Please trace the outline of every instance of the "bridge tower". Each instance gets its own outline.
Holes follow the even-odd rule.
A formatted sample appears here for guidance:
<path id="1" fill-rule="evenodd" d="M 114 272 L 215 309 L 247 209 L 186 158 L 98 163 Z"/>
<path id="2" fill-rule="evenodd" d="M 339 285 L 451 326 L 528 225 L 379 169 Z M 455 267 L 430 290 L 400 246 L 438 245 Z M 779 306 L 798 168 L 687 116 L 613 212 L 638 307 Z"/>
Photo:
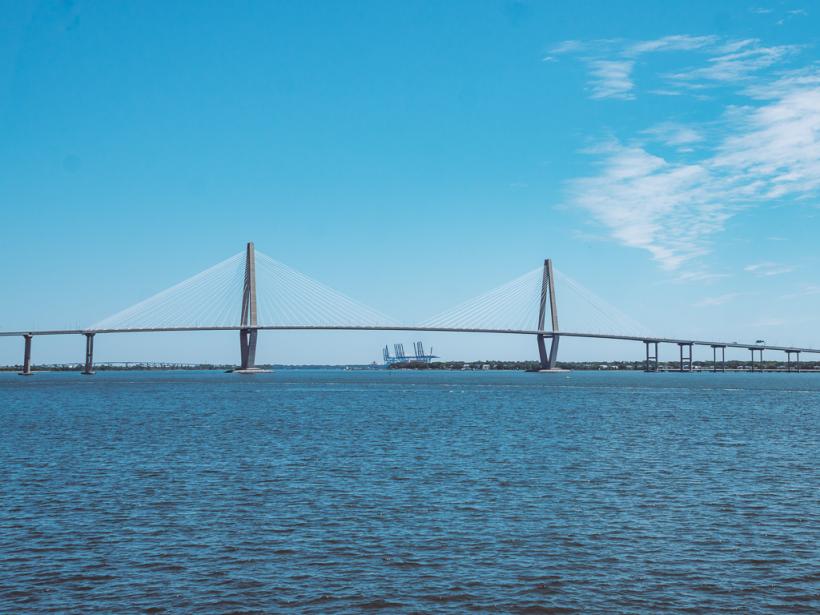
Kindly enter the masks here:
<path id="1" fill-rule="evenodd" d="M 240 343 L 241 361 L 240 368 L 235 372 L 242 373 L 252 373 L 260 371 L 255 365 L 255 361 L 258 332 L 256 328 L 257 322 L 256 284 L 255 267 L 255 255 L 253 242 L 248 242 L 246 248 L 245 276 L 243 290 L 241 318 L 240 324 L 244 327 L 240 331 Z"/>
<path id="2" fill-rule="evenodd" d="M 559 340 L 558 331 L 559 331 L 555 287 L 555 281 L 551 259 L 544 260 L 538 322 L 538 331 L 544 331 L 547 305 L 548 300 L 551 319 L 551 327 L 552 335 L 548 336 L 540 333 L 537 336 L 540 365 L 540 371 L 557 371 L 556 363 Z M 545 337 L 551 337 L 551 341 L 549 353 L 546 352 Z"/>

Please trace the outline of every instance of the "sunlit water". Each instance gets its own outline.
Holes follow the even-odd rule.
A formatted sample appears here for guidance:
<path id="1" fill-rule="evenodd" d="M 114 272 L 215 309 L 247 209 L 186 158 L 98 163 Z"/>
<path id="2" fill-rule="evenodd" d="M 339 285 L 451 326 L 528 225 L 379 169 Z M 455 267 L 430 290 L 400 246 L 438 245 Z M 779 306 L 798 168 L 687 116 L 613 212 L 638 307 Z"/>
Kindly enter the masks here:
<path id="1" fill-rule="evenodd" d="M 820 596 L 820 374 L 572 374 L 282 371 L 257 377 L 212 373 L 39 374 L 30 378 L 0 373 L 0 612 L 339 612 L 381 608 L 391 612 L 656 612 L 661 611 L 818 612 Z"/>

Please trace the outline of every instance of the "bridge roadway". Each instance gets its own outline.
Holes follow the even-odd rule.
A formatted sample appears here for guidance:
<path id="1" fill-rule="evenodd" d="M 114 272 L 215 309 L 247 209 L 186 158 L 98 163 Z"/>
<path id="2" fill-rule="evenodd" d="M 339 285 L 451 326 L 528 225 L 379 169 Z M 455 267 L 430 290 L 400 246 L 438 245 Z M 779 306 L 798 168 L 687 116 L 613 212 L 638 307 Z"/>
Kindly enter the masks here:
<path id="1" fill-rule="evenodd" d="M 281 330 L 291 331 L 306 330 L 329 331 L 390 331 L 452 333 L 467 333 L 533 335 L 546 337 L 600 339 L 641 342 L 648 344 L 657 344 L 661 343 L 722 348 L 738 348 L 757 351 L 771 350 L 792 353 L 820 354 L 820 349 L 790 346 L 780 346 L 765 344 L 696 340 L 681 338 L 673 338 L 556 331 L 529 329 L 498 329 L 433 327 L 402 325 L 359 326 L 351 325 L 270 325 L 240 326 L 208 326 L 108 329 L 64 329 L 0 332 L 0 337 L 24 336 L 71 335 L 87 335 L 125 333 L 152 333 L 163 332 Z"/>

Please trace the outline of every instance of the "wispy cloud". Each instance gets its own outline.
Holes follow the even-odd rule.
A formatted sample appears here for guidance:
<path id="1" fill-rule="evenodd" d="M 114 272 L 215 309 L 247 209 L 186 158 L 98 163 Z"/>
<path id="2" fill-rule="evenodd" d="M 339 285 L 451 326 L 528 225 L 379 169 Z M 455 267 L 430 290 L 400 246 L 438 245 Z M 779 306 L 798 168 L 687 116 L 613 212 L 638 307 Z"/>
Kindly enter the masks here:
<path id="1" fill-rule="evenodd" d="M 702 270 L 698 270 L 696 271 L 686 271 L 677 276 L 674 280 L 676 282 L 711 282 L 730 277 L 732 275 L 725 273 L 718 273 Z"/>
<path id="2" fill-rule="evenodd" d="M 804 9 L 795 9 L 787 11 L 785 16 L 777 21 L 775 25 L 782 26 L 788 21 L 798 17 L 803 17 L 808 16 L 808 12 Z"/>
<path id="3" fill-rule="evenodd" d="M 738 85 L 738 94 L 746 96 L 747 105 L 726 107 L 721 117 L 710 125 L 711 139 L 707 140 L 696 126 L 667 121 L 654 125 L 625 140 L 612 138 L 587 152 L 596 157 L 597 172 L 571 181 L 568 186 L 570 203 L 586 212 L 607 229 L 611 238 L 627 246 L 647 250 L 664 269 L 675 270 L 710 251 L 712 238 L 724 229 L 725 222 L 745 208 L 774 203 L 780 205 L 812 198 L 820 192 L 820 66 L 757 82 L 754 86 Z M 772 265 L 749 271 L 758 275 L 785 273 L 784 266 Z M 658 149 L 658 143 L 672 149 Z"/>
<path id="4" fill-rule="evenodd" d="M 721 145 L 714 161 L 717 168 L 740 174 L 746 181 L 754 181 L 756 185 L 755 194 L 763 199 L 775 199 L 792 194 L 809 194 L 820 188 L 820 86 L 816 85 L 806 88 L 798 86 L 783 93 L 774 93 L 778 98 L 769 104 L 754 109 L 745 109 L 737 115 L 738 130 Z"/>
<path id="5" fill-rule="evenodd" d="M 563 56 L 576 56 L 587 65 L 590 77 L 590 97 L 594 99 L 610 98 L 631 99 L 635 97 L 636 86 L 633 71 L 638 59 L 649 55 L 670 52 L 693 52 L 697 64 L 684 64 L 664 75 L 666 87 L 656 87 L 651 91 L 665 95 L 696 91 L 708 87 L 749 80 L 759 72 L 781 62 L 801 49 L 797 45 L 764 46 L 757 38 L 727 39 L 715 36 L 671 35 L 655 39 L 629 42 L 621 40 L 565 41 L 554 46 L 545 57 L 544 61 L 554 62 Z"/>
<path id="6" fill-rule="evenodd" d="M 744 271 L 751 273 L 758 276 L 765 277 L 780 275 L 794 271 L 793 267 L 768 261 L 749 265 L 744 267 Z"/>
<path id="7" fill-rule="evenodd" d="M 738 42 L 723 49 L 723 53 L 708 58 L 706 66 L 698 68 L 695 67 L 669 75 L 671 79 L 680 83 L 697 83 L 705 81 L 718 82 L 733 82 L 745 80 L 757 72 L 770 67 L 779 62 L 789 55 L 798 51 L 799 47 L 788 45 L 765 47 L 759 46 L 755 40 L 746 40 Z"/>
<path id="8" fill-rule="evenodd" d="M 592 93 L 591 97 L 595 99 L 608 98 L 630 99 L 634 97 L 631 91 L 635 85 L 631 79 L 631 71 L 635 62 L 626 60 L 617 61 L 607 60 L 595 60 L 590 63 Z"/>
<path id="9" fill-rule="evenodd" d="M 709 173 L 705 167 L 695 164 L 673 164 L 638 147 L 625 146 L 618 143 L 611 143 L 606 146 L 600 174 L 574 181 L 570 188 L 574 203 L 590 213 L 599 222 L 609 229 L 612 237 L 625 245 L 646 250 L 666 269 L 675 269 L 689 259 L 707 253 L 702 237 L 721 229 L 728 214 L 715 204 L 708 191 Z"/>
<path id="10" fill-rule="evenodd" d="M 695 307 L 715 307 L 724 305 L 733 301 L 742 295 L 740 293 L 728 293 L 713 297 L 707 297 L 699 301 L 694 304 Z"/>
<path id="11" fill-rule="evenodd" d="M 681 148 L 685 151 L 689 151 L 692 144 L 702 141 L 704 137 L 694 127 L 676 122 L 667 121 L 663 122 L 643 131 L 643 133 L 668 146 Z"/>
<path id="12" fill-rule="evenodd" d="M 718 37 L 711 36 L 671 35 L 657 39 L 637 42 L 626 47 L 624 54 L 633 56 L 646 53 L 664 51 L 689 51 L 701 49 L 711 46 L 718 42 Z"/>
<path id="13" fill-rule="evenodd" d="M 565 40 L 549 49 L 551 54 L 564 54 L 578 52 L 587 48 L 588 44 L 578 40 Z"/>
<path id="14" fill-rule="evenodd" d="M 820 295 L 820 285 L 811 283 L 807 283 L 802 285 L 798 291 L 784 295 L 780 298 L 785 300 L 813 296 Z"/>

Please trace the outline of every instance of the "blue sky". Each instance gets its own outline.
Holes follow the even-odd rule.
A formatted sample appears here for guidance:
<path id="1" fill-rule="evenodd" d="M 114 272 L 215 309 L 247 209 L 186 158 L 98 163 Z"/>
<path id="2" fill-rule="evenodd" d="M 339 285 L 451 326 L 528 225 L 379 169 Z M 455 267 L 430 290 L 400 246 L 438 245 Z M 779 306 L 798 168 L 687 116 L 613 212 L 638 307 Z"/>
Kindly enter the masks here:
<path id="1" fill-rule="evenodd" d="M 820 227 L 820 69 L 818 8 L 809 2 L 534 2 L 120 3 L 80 2 L 4 2 L 0 36 L 0 201 L 2 212 L 0 329 L 87 326 L 240 251 L 248 239 L 269 255 L 404 322 L 417 322 L 534 268 L 549 255 L 563 271 L 657 334 L 820 345 L 820 283 L 817 238 Z M 415 341 L 411 334 L 266 334 L 259 359 L 281 362 L 367 361 L 379 358 L 382 344 Z M 139 336 L 97 341 L 99 359 L 236 360 L 234 334 Z M 440 336 L 423 338 L 447 358 L 533 358 L 531 340 Z M 643 347 L 575 341 L 562 346 L 563 359 L 639 357 Z M 82 340 L 36 340 L 35 361 L 79 360 Z M 19 362 L 21 341 L 0 339 L 0 363 Z M 575 312 L 558 298 L 570 322 Z"/>

